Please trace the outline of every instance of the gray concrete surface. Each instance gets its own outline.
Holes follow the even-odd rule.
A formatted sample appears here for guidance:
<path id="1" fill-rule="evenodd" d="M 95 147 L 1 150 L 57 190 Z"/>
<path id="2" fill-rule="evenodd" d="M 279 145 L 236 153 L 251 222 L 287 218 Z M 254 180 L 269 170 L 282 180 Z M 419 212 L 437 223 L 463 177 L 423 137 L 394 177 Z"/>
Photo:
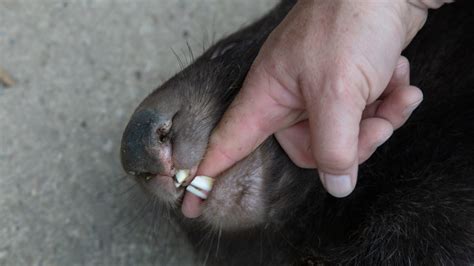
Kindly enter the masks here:
<path id="1" fill-rule="evenodd" d="M 270 8 L 276 0 L 255 1 L 205 0 L 200 1 L 112 0 L 57 1 L 41 0 L 0 0 L 0 67 L 8 71 L 17 83 L 11 88 L 0 87 L 0 265 L 194 265 L 195 259 L 192 250 L 180 229 L 161 222 L 149 212 L 138 212 L 146 202 L 130 179 L 125 178 L 120 166 L 118 152 L 121 133 L 133 109 L 149 92 L 176 72 L 179 66 L 170 48 L 180 53 L 186 49 L 186 39 L 199 54 L 203 43 L 208 44 L 214 34 L 218 37 L 231 32 Z"/>

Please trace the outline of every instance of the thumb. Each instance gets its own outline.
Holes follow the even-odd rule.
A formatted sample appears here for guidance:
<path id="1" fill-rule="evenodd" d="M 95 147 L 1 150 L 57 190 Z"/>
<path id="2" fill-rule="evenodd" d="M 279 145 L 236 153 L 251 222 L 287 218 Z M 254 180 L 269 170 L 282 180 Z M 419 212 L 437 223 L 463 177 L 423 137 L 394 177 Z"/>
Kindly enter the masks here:
<path id="1" fill-rule="evenodd" d="M 330 194 L 336 197 L 344 197 L 350 194 L 356 185 L 358 166 L 358 143 L 360 124 L 362 113 L 365 106 L 365 99 L 354 90 L 354 87 L 345 86 L 339 82 L 323 82 L 322 86 L 316 86 L 318 98 L 311 95 L 305 95 L 308 112 L 311 140 L 312 154 L 318 169 L 322 183 Z M 309 86 L 307 91 L 303 88 L 303 94 L 315 93 L 314 86 Z"/>
<path id="2" fill-rule="evenodd" d="M 285 90 L 273 77 L 266 72 L 256 68 L 252 68 L 247 77 L 241 90 L 227 110 L 211 135 L 209 142 L 207 151 L 202 161 L 199 166 L 198 173 L 210 176 L 216 176 L 248 155 L 254 150 L 269 136 L 279 129 L 288 125 L 297 118 L 297 114 L 291 114 L 291 110 L 279 104 L 272 95 L 279 94 Z"/>

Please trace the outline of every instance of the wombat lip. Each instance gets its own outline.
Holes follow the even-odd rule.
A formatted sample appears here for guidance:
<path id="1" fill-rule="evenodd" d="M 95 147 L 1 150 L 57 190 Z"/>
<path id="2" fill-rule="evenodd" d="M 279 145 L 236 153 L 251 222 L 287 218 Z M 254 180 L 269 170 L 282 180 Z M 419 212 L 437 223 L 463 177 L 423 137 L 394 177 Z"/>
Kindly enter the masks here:
<path id="1" fill-rule="evenodd" d="M 148 181 L 152 179 L 156 174 L 147 172 L 129 172 L 129 174 L 140 180 L 144 181 Z"/>
<path id="2" fill-rule="evenodd" d="M 177 207 L 182 205 L 186 189 L 194 178 L 197 167 L 193 167 L 190 171 L 189 176 L 182 182 L 180 186 L 176 186 L 176 173 L 172 176 L 167 174 L 146 172 L 128 172 L 128 174 L 136 178 L 139 183 L 141 183 L 144 188 L 153 194 L 160 194 L 160 198 L 166 202 L 172 203 L 173 205 Z"/>

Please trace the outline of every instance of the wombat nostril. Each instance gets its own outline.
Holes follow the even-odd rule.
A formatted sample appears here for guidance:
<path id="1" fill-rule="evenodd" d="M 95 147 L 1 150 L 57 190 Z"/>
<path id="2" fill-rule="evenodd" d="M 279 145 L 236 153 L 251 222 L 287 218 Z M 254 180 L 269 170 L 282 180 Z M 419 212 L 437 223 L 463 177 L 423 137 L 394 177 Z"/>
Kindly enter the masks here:
<path id="1" fill-rule="evenodd" d="M 167 141 L 168 139 L 166 135 L 160 135 L 159 138 L 159 143 L 163 143 Z"/>
<path id="2" fill-rule="evenodd" d="M 158 134 L 158 142 L 161 144 L 167 142 L 169 139 L 167 134 L 165 134 L 157 132 Z"/>
<path id="3" fill-rule="evenodd" d="M 167 122 L 162 123 L 157 127 L 156 132 L 158 136 L 158 139 L 159 143 L 163 143 L 168 141 L 169 139 L 168 134 L 170 130 L 172 125 L 172 121 L 171 120 L 165 121 Z"/>

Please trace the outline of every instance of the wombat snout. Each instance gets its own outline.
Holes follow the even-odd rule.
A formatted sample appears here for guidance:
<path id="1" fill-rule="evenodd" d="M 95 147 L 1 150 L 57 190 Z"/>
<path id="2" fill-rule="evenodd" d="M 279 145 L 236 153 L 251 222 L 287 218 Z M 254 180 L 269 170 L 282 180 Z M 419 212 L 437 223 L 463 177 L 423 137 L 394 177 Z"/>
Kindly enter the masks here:
<path id="1" fill-rule="evenodd" d="M 122 140 L 121 155 L 122 164 L 125 171 L 130 174 L 139 177 L 146 177 L 157 174 L 172 177 L 174 174 L 174 167 L 172 161 L 172 150 L 170 132 L 172 125 L 172 121 L 170 117 L 162 115 L 156 110 L 145 109 L 134 114 L 124 132 Z"/>

